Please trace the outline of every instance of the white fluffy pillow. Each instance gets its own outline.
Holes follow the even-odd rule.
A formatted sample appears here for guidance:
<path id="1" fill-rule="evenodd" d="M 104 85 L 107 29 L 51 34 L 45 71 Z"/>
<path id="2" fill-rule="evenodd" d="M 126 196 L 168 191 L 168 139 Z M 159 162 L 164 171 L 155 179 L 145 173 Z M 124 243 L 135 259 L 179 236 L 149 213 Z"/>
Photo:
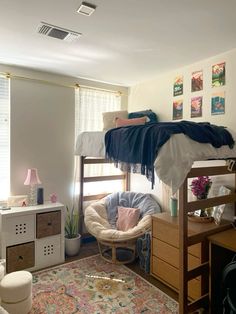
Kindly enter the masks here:
<path id="1" fill-rule="evenodd" d="M 103 130 L 106 131 L 112 128 L 115 128 L 116 126 L 116 118 L 128 119 L 128 111 L 126 110 L 122 110 L 124 111 L 120 111 L 106 112 L 102 113 L 103 115 Z"/>

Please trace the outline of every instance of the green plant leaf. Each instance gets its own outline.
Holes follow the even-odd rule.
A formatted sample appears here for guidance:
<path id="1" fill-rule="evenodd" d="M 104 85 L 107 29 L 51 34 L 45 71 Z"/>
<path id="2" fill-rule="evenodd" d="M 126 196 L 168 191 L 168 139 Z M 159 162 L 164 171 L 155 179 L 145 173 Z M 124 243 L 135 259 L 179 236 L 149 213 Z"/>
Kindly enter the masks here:
<path id="1" fill-rule="evenodd" d="M 73 238 L 77 237 L 78 233 L 79 223 L 79 215 L 78 213 L 74 213 L 74 206 L 70 211 L 67 205 L 66 207 L 66 211 L 65 228 L 65 236 L 68 238 Z"/>

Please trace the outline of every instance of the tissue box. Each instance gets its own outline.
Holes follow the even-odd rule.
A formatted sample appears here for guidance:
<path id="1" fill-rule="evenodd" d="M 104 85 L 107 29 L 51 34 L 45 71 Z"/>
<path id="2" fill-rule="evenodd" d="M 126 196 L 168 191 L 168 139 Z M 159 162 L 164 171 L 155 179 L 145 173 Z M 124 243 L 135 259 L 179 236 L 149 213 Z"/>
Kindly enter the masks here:
<path id="1" fill-rule="evenodd" d="M 7 203 L 9 207 L 15 207 L 28 206 L 29 202 L 28 197 L 28 195 L 17 195 L 15 196 L 10 196 L 8 199 L 8 203 Z"/>

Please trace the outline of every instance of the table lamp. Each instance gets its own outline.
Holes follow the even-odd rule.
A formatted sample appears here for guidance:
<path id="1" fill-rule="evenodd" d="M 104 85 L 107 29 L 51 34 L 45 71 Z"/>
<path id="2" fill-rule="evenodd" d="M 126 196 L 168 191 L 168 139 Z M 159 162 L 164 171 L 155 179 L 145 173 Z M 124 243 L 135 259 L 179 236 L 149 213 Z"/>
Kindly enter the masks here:
<path id="1" fill-rule="evenodd" d="M 32 169 L 28 169 L 27 176 L 25 180 L 24 185 L 30 185 L 29 203 L 30 206 L 38 205 L 37 204 L 36 185 L 41 184 L 41 182 L 38 176 L 38 173 L 36 168 L 30 168 Z"/>

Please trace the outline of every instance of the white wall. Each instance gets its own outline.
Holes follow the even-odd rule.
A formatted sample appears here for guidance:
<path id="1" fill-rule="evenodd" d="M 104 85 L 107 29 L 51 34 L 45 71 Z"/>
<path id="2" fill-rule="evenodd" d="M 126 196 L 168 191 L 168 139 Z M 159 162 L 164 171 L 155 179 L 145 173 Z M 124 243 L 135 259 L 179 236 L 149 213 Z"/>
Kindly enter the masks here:
<path id="1" fill-rule="evenodd" d="M 236 78 L 236 50 L 232 50 L 223 54 L 215 56 L 211 58 L 164 74 L 156 78 L 136 85 L 130 88 L 129 93 L 129 104 L 128 108 L 129 112 L 145 109 L 151 109 L 158 114 L 160 121 L 171 121 L 172 117 L 173 99 L 183 99 L 183 120 L 192 120 L 197 122 L 206 121 L 219 125 L 224 125 L 231 128 L 236 132 L 236 113 L 235 108 L 236 90 L 235 86 Z M 226 85 L 218 88 L 211 88 L 211 76 L 212 64 L 226 62 Z M 131 190 L 140 191 L 152 193 L 161 199 L 161 184 L 156 184 L 154 191 L 150 189 L 150 184 L 144 176 L 140 180 L 137 175 L 132 175 L 131 180 Z M 225 115 L 211 115 L 211 94 L 218 91 L 225 91 L 226 96 Z M 203 116 L 200 118 L 190 118 L 190 103 L 191 97 L 203 95 Z M 204 82 L 203 91 L 191 93 L 191 73 L 197 70 L 203 70 L 203 78 Z M 178 75 L 183 75 L 184 79 L 184 91 L 183 95 L 177 97 L 173 97 L 173 86 L 174 78 Z M 158 178 L 156 178 L 157 183 L 158 183 Z"/>
<path id="2" fill-rule="evenodd" d="M 27 168 L 34 167 L 38 168 L 39 176 L 42 182 L 42 187 L 44 188 L 45 200 L 49 200 L 49 195 L 54 192 L 58 194 L 59 199 L 62 203 L 70 205 L 71 204 L 74 161 L 74 87 L 75 83 L 113 90 L 119 90 L 123 92 L 122 101 L 122 107 L 127 109 L 127 88 L 69 77 L 67 77 L 15 67 L 0 65 L 0 72 L 9 72 L 14 75 L 33 78 L 37 80 L 12 78 L 11 81 L 11 122 L 10 126 L 11 136 L 11 195 L 28 194 L 29 188 L 23 184 L 26 176 Z M 66 85 L 72 87 L 64 87 L 57 84 Z M 41 82 L 36 79 L 49 81 L 47 82 Z M 49 84 L 48 82 L 55 82 L 56 84 Z"/>

